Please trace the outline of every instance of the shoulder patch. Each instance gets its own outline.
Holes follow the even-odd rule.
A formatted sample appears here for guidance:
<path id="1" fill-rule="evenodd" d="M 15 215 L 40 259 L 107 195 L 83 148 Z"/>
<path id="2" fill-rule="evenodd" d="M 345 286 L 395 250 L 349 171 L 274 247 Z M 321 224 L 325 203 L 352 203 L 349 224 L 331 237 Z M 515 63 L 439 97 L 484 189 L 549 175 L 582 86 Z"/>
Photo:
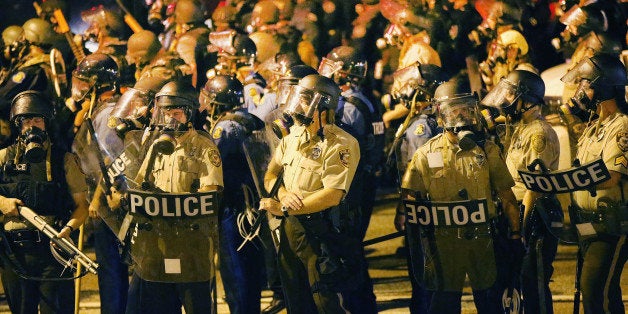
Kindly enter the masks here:
<path id="1" fill-rule="evenodd" d="M 628 151 L 628 132 L 619 132 L 616 137 L 618 147 L 619 147 L 622 152 L 624 152 Z"/>
<path id="2" fill-rule="evenodd" d="M 536 134 L 532 136 L 531 141 L 531 146 L 534 151 L 538 153 L 543 152 L 545 149 L 547 145 L 546 141 L 546 137 L 542 134 Z"/>
<path id="3" fill-rule="evenodd" d="M 414 134 L 417 135 L 421 135 L 425 134 L 425 125 L 423 124 L 418 124 L 414 131 Z"/>
<path id="4" fill-rule="evenodd" d="M 616 156 L 614 164 L 617 166 L 621 165 L 622 166 L 625 168 L 628 168 L 628 161 L 624 155 L 622 155 L 617 157 Z"/>
<path id="5" fill-rule="evenodd" d="M 210 152 L 209 156 L 211 164 L 216 167 L 220 167 L 221 165 L 221 160 L 219 152 L 215 149 L 211 149 Z"/>
<path id="6" fill-rule="evenodd" d="M 219 126 L 218 126 L 213 130 L 212 137 L 215 139 L 220 139 L 222 136 L 223 128 Z"/>
<path id="7" fill-rule="evenodd" d="M 339 151 L 339 155 L 341 164 L 345 167 L 349 167 L 350 156 L 350 152 L 348 148 L 347 149 L 343 149 Z"/>
<path id="8" fill-rule="evenodd" d="M 17 84 L 19 84 L 23 82 L 26 76 L 24 72 L 20 71 L 18 72 L 12 76 L 12 81 Z"/>
<path id="9" fill-rule="evenodd" d="M 248 92 L 249 96 L 252 100 L 255 105 L 257 106 L 261 103 L 261 99 L 262 95 L 253 87 L 251 87 Z"/>

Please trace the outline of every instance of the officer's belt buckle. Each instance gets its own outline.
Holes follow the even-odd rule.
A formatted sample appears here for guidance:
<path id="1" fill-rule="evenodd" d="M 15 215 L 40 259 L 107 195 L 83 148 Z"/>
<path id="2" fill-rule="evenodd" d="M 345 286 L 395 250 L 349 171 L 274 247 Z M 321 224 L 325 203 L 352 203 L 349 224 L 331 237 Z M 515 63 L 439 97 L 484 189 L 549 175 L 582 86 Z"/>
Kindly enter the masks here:
<path id="1" fill-rule="evenodd" d="M 31 243 L 41 243 L 41 232 L 38 230 L 15 230 L 9 232 L 11 239 L 11 241 L 19 246 L 24 246 Z"/>

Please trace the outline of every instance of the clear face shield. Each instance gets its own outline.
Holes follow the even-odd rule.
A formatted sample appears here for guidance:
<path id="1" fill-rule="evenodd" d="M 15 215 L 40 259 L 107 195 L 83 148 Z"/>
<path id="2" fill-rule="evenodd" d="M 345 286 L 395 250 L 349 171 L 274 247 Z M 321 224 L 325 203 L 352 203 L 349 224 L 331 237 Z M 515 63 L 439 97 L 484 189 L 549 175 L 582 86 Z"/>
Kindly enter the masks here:
<path id="1" fill-rule="evenodd" d="M 571 70 L 560 79 L 563 83 L 578 84 L 575 94 L 571 97 L 569 103 L 561 105 L 561 109 L 564 113 L 577 115 L 584 120 L 588 120 L 587 112 L 595 112 L 598 103 L 594 101 L 594 91 L 593 86 L 596 80 L 604 75 L 598 67 L 589 59 L 585 59 L 578 64 L 575 68 Z"/>
<path id="2" fill-rule="evenodd" d="M 440 114 L 445 130 L 454 134 L 457 138 L 459 147 L 463 150 L 468 150 L 476 146 L 480 136 L 476 133 L 478 126 L 478 113 L 477 100 L 475 95 L 469 95 L 441 101 L 437 102 Z"/>
<path id="3" fill-rule="evenodd" d="M 286 102 L 286 108 L 284 113 L 293 117 L 295 121 L 296 121 L 303 125 L 309 125 L 313 120 L 314 111 L 321 106 L 326 106 L 331 102 L 331 98 L 329 96 L 321 94 L 312 90 L 304 88 L 298 85 L 295 85 Z"/>
<path id="4" fill-rule="evenodd" d="M 426 101 L 429 96 L 427 92 L 424 88 L 428 82 L 422 75 L 420 71 L 420 62 L 415 62 L 415 63 L 407 67 L 398 70 L 393 73 L 394 82 L 391 94 L 395 99 L 399 99 L 403 101 L 408 101 L 420 95 L 422 96 L 418 101 Z"/>
<path id="5" fill-rule="evenodd" d="M 337 72 L 342 69 L 344 63 L 341 61 L 334 61 L 330 59 L 323 57 L 321 62 L 320 63 L 318 68 L 317 71 L 320 75 L 330 78 Z"/>
<path id="6" fill-rule="evenodd" d="M 498 110 L 502 110 L 505 114 L 515 118 L 514 116 L 517 115 L 517 107 L 516 103 L 519 97 L 525 92 L 522 88 L 511 82 L 505 78 L 502 78 L 498 83 L 481 101 L 481 105 L 482 105 L 488 108 L 493 108 Z"/>
<path id="7" fill-rule="evenodd" d="M 168 131 L 183 132 L 187 131 L 189 127 L 188 125 L 192 117 L 192 111 L 190 106 L 181 105 L 181 102 L 188 102 L 181 97 L 162 95 L 156 99 L 156 105 L 153 110 L 151 122 L 152 127 L 164 131 Z"/>
<path id="8" fill-rule="evenodd" d="M 149 123 L 149 110 L 151 106 L 153 98 L 147 93 L 138 89 L 130 88 L 119 98 L 114 107 L 108 120 L 108 126 L 115 129 L 118 135 L 123 138 L 127 131 L 142 129 Z"/>
<path id="9" fill-rule="evenodd" d="M 570 41 L 573 35 L 582 35 L 577 33 L 577 27 L 586 23 L 587 19 L 587 14 L 581 9 L 579 5 L 575 4 L 577 5 L 572 6 L 569 10 L 562 15 L 559 20 L 562 24 L 567 26 L 565 29 L 564 33 L 565 34 L 561 33 L 566 41 Z"/>
<path id="10" fill-rule="evenodd" d="M 90 25 L 84 33 L 84 36 L 91 40 L 95 40 L 98 36 L 100 32 L 100 25 L 106 25 L 106 17 L 105 8 L 101 5 L 97 6 L 99 7 L 94 7 L 88 10 L 81 12 L 81 19 Z"/>
<path id="11" fill-rule="evenodd" d="M 283 78 L 285 79 L 281 79 L 278 81 L 277 92 L 277 103 L 279 107 L 281 107 L 285 105 L 287 101 L 294 86 L 298 85 L 298 80 L 297 80 L 290 78 Z"/>
<path id="12" fill-rule="evenodd" d="M 83 100 L 91 90 L 94 86 L 94 80 L 89 78 L 84 77 L 77 74 L 75 70 L 72 76 L 72 83 L 71 96 L 74 101 L 79 102 Z"/>

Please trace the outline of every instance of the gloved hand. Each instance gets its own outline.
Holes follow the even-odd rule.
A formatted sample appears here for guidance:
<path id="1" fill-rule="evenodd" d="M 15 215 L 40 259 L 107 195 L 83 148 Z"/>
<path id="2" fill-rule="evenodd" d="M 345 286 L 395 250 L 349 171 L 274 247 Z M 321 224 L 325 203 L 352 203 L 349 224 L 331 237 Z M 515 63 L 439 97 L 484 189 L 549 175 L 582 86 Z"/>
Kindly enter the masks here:
<path id="1" fill-rule="evenodd" d="M 19 216 L 18 207 L 24 205 L 22 201 L 20 199 L 14 198 L 9 198 L 1 196 L 0 197 L 0 210 L 4 215 L 9 216 Z"/>
<path id="2" fill-rule="evenodd" d="M 403 207 L 403 203 L 400 201 L 397 206 L 396 213 L 394 220 L 394 224 L 397 231 L 401 231 L 405 230 L 405 221 L 406 219 L 404 211 L 403 213 L 404 208 Z"/>
<path id="3" fill-rule="evenodd" d="M 524 256 L 526 252 L 524 244 L 521 238 L 512 239 L 512 238 L 508 240 L 509 247 L 511 254 L 512 261 L 514 265 L 521 265 Z"/>

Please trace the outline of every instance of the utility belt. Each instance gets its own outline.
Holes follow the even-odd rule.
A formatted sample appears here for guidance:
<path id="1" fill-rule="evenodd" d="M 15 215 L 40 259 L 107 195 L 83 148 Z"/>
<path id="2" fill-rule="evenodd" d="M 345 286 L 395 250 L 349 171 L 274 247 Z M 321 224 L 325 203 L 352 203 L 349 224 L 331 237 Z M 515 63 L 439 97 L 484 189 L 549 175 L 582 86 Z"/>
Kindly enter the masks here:
<path id="1" fill-rule="evenodd" d="M 334 230 L 338 233 L 350 232 L 352 228 L 357 227 L 358 223 L 357 219 L 360 217 L 358 210 L 354 207 L 350 206 L 343 201 L 338 205 L 319 212 L 302 215 L 297 215 L 296 217 L 304 226 L 309 225 L 318 221 L 330 223 Z"/>
<path id="2" fill-rule="evenodd" d="M 615 235 L 624 235 L 628 234 L 628 205 L 621 205 L 599 206 L 597 211 L 583 210 L 573 203 L 571 206 L 575 208 L 575 222 L 579 236 L 583 239 L 589 238 L 600 233 Z"/>
<path id="3" fill-rule="evenodd" d="M 48 239 L 39 230 L 27 229 L 15 229 L 17 230 L 5 231 L 6 238 L 13 247 L 25 249 L 32 248 L 39 245 L 49 243 L 44 239 Z"/>

